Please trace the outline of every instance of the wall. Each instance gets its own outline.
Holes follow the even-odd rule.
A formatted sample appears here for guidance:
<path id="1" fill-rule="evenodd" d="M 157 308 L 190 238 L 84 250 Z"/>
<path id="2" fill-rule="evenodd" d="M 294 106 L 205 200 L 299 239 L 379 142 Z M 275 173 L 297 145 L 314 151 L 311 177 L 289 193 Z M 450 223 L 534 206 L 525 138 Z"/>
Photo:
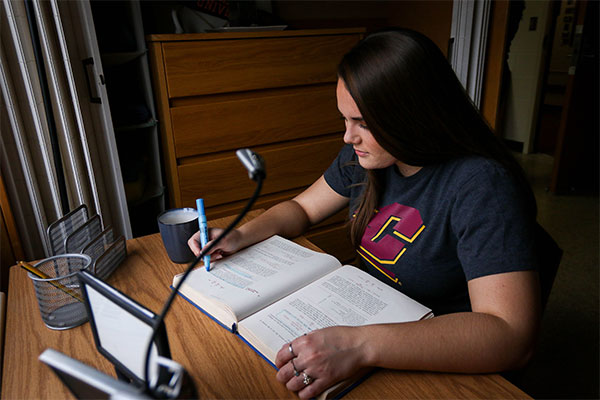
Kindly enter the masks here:
<path id="1" fill-rule="evenodd" d="M 0 291 L 7 292 L 8 284 L 9 268 L 16 263 L 16 258 L 13 252 L 10 241 L 8 237 L 8 232 L 4 218 L 2 212 L 0 212 Z M 0 340 L 2 340 L 1 336 Z"/>
<path id="2" fill-rule="evenodd" d="M 8 286 L 9 268 L 15 264 L 17 260 L 24 260 L 23 253 L 19 236 L 17 232 L 14 217 L 11 210 L 7 195 L 3 176 L 0 174 L 0 291 L 7 293 Z M 1 334 L 0 340 L 2 340 Z"/>
<path id="3" fill-rule="evenodd" d="M 391 26 L 405 27 L 419 31 L 430 37 L 446 55 L 449 41 L 452 18 L 453 1 L 447 0 L 429 0 L 425 1 L 411 0 L 394 1 L 384 0 L 358 0 L 354 1 L 326 0 L 257 0 L 257 4 L 266 12 L 272 14 L 270 18 L 264 17 L 261 25 L 268 24 L 273 25 L 285 24 L 291 29 L 365 27 L 368 32 Z M 185 5 L 183 1 L 176 2 L 161 0 L 141 0 L 145 32 L 149 34 L 168 33 L 175 33 L 171 15 L 172 10 Z"/>
<path id="4" fill-rule="evenodd" d="M 574 4 L 569 4 L 569 1 L 563 0 L 560 7 L 560 12 L 557 18 L 557 23 L 552 44 L 552 51 L 549 63 L 548 78 L 547 84 L 550 85 L 550 90 L 546 90 L 545 104 L 558 106 L 562 106 L 564 101 L 564 94 L 568 78 L 568 71 L 571 61 L 571 55 L 573 51 L 572 43 L 575 29 L 575 9 Z"/>
<path id="5" fill-rule="evenodd" d="M 397 26 L 417 30 L 429 36 L 440 48 L 446 54 L 449 40 L 452 17 L 453 1 L 308 1 L 272 0 L 272 11 L 292 29 L 355 27 L 366 27 L 368 32 L 390 26 Z"/>
<path id="6" fill-rule="evenodd" d="M 523 144 L 523 153 L 529 153 L 531 149 L 531 141 L 535 132 L 541 87 L 541 81 L 545 54 L 543 46 L 544 38 L 549 27 L 550 7 L 550 2 L 534 0 L 525 2 L 525 9 L 516 35 L 511 44 L 509 51 L 508 64 L 510 71 L 510 85 L 507 96 L 508 96 L 503 136 L 506 139 Z M 537 25 L 533 31 L 530 27 L 532 18 L 537 18 Z"/>
<path id="7" fill-rule="evenodd" d="M 551 54 L 549 60 L 543 90 L 543 99 L 540 107 L 538 129 L 536 133 L 534 151 L 554 155 L 556 151 L 557 140 L 568 78 L 568 72 L 571 61 L 572 48 L 575 26 L 575 13 L 576 5 L 573 0 L 563 0 L 559 3 L 555 3 L 552 12 L 556 17 L 554 21 L 550 21 L 554 24 Z"/>
<path id="8" fill-rule="evenodd" d="M 355 0 L 349 1 L 331 0 L 256 0 L 257 6 L 271 15 L 264 14 L 256 20 L 261 25 L 274 25 L 287 24 L 289 29 L 364 27 L 371 31 L 390 26 L 398 26 L 418 30 L 429 36 L 442 50 L 446 55 L 450 33 L 453 2 L 449 0 L 429 0 L 425 1 L 411 0 L 394 1 L 384 0 Z M 170 10 L 177 9 L 186 4 L 194 9 L 193 1 L 140 0 L 144 17 L 144 26 L 147 33 L 175 33 Z"/>

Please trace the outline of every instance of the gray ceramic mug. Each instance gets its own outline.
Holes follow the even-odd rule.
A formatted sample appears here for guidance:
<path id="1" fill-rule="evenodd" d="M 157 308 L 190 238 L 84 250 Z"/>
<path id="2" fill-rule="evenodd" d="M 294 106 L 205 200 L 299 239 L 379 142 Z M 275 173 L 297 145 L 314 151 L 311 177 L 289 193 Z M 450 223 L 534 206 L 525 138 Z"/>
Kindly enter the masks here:
<path id="1" fill-rule="evenodd" d="M 167 210 L 160 214 L 157 218 L 159 228 L 164 246 L 170 259 L 175 263 L 188 263 L 196 258 L 189 248 L 187 242 L 192 235 L 199 229 L 198 224 L 198 214 L 196 209 L 192 208 L 181 208 Z"/>

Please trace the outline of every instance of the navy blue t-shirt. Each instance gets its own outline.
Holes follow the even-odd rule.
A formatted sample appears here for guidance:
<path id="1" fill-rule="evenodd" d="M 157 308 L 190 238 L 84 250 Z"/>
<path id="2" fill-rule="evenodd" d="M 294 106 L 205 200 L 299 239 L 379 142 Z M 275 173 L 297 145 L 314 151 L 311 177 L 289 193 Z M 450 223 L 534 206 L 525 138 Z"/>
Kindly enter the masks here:
<path id="1" fill-rule="evenodd" d="M 471 310 L 466 281 L 476 278 L 504 272 L 528 270 L 537 268 L 533 247 L 533 218 L 527 215 L 523 200 L 511 175 L 497 162 L 480 157 L 467 157 L 432 166 L 425 166 L 414 175 L 407 177 L 402 176 L 394 165 L 385 170 L 385 190 L 357 250 L 363 264 L 372 275 L 432 309 L 436 315 Z M 365 170 L 359 165 L 351 145 L 346 145 L 324 175 L 329 186 L 340 195 L 350 198 L 350 215 L 354 212 L 364 187 L 359 184 L 365 180 Z"/>

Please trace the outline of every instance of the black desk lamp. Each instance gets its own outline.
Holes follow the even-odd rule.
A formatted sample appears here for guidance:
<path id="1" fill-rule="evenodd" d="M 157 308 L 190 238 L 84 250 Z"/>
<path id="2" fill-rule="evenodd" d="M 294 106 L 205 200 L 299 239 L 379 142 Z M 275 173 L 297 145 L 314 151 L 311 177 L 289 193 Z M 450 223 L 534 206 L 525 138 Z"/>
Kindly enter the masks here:
<path id="1" fill-rule="evenodd" d="M 266 176 L 264 161 L 261 156 L 248 149 L 240 149 L 236 151 L 236 155 L 248 171 L 249 178 L 256 181 L 257 185 L 253 194 L 242 211 L 236 218 L 207 248 L 203 249 L 196 259 L 190 263 L 186 270 L 177 284 L 172 290 L 170 295 L 165 303 L 161 312 L 156 319 L 155 323 L 146 353 L 144 371 L 146 389 L 146 393 L 156 398 L 187 398 L 195 396 L 196 392 L 192 381 L 183 368 L 179 369 L 167 368 L 169 377 L 165 382 L 158 382 L 155 387 L 150 387 L 149 374 L 149 366 L 152 347 L 155 340 L 166 315 L 179 289 L 189 274 L 204 256 L 217 244 L 237 225 L 250 209 L 256 200 L 261 190 L 263 182 Z"/>

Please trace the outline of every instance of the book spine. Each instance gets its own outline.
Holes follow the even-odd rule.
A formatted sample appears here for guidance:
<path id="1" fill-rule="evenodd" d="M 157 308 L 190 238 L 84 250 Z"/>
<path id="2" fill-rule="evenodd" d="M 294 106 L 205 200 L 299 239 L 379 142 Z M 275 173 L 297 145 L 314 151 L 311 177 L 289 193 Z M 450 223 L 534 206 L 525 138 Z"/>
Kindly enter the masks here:
<path id="1" fill-rule="evenodd" d="M 238 333 L 236 335 L 254 351 L 261 357 L 270 365 L 276 370 L 278 370 L 274 363 L 269 360 L 265 355 L 258 350 L 251 344 L 242 336 Z"/>
<path id="2" fill-rule="evenodd" d="M 180 296 L 210 318 L 222 327 L 231 332 L 234 333 L 236 332 L 236 324 L 234 323 L 232 327 L 229 327 L 224 324 L 209 313 L 195 303 L 195 302 L 188 298 L 180 292 L 176 293 Z M 173 286 L 170 286 L 171 289 L 173 289 Z"/>

